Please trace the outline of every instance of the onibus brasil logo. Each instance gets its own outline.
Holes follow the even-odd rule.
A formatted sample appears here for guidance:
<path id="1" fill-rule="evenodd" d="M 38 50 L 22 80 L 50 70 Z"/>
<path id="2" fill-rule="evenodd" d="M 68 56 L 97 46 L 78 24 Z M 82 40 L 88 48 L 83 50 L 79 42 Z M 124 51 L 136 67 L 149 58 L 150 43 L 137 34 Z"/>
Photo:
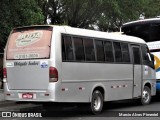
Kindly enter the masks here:
<path id="1" fill-rule="evenodd" d="M 16 46 L 19 47 L 23 47 L 34 43 L 40 40 L 43 34 L 43 32 L 41 31 L 34 31 L 36 32 L 32 32 L 24 33 L 20 34 L 16 40 Z"/>

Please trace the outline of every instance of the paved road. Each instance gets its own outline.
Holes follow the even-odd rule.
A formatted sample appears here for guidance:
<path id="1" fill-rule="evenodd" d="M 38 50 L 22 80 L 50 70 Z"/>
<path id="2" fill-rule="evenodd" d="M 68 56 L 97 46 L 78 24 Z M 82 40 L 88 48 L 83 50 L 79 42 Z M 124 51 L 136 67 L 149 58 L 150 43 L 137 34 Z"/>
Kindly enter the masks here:
<path id="1" fill-rule="evenodd" d="M 104 110 L 102 114 L 98 115 L 90 115 L 84 110 L 80 109 L 75 105 L 71 105 L 67 107 L 65 106 L 61 107 L 61 111 L 56 111 L 59 109 L 57 108 L 50 110 L 51 104 L 47 109 L 41 106 L 43 105 L 40 104 L 32 104 L 26 103 L 0 102 L 0 111 L 7 111 L 18 112 L 19 114 L 19 111 L 24 113 L 28 112 L 32 113 L 36 112 L 40 112 L 41 113 L 36 115 L 42 115 L 42 118 L 38 118 L 38 119 L 39 120 L 47 120 L 45 119 L 54 120 L 98 120 L 98 119 L 105 120 L 149 120 L 160 120 L 160 95 L 153 98 L 151 104 L 149 105 L 143 106 L 138 104 L 136 100 L 130 100 L 120 101 L 105 103 Z M 125 116 L 129 116 L 134 114 L 135 116 L 148 115 L 152 115 L 152 117 L 127 117 Z M 17 118 L 9 118 L 12 120 L 19 120 L 23 119 L 19 117 Z M 37 119 L 37 118 L 25 118 L 28 120 Z M 48 118 L 43 117 L 46 115 L 51 116 L 53 117 L 46 117 Z M 119 115 L 123 115 L 126 117 L 119 117 Z M 158 115 L 158 117 L 153 117 L 153 115 Z M 7 118 L 0 118 L 1 119 L 9 119 Z M 23 114 L 24 116 L 26 115 L 24 114 Z"/>
<path id="2" fill-rule="evenodd" d="M 4 98 L 3 89 L 0 89 L 0 101 L 4 101 Z"/>

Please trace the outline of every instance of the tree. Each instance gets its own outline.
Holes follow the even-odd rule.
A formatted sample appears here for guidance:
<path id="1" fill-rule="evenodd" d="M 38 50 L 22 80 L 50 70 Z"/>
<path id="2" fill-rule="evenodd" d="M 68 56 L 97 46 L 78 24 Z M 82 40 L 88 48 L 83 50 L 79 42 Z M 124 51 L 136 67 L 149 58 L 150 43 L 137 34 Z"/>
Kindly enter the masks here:
<path id="1" fill-rule="evenodd" d="M 73 27 L 88 28 L 89 28 L 90 24 L 94 23 L 100 16 L 100 15 L 102 12 L 101 10 L 103 9 L 102 4 L 103 4 L 103 0 L 48 0 L 48 2 L 46 6 L 49 8 L 44 10 L 47 10 L 47 16 L 48 14 L 51 18 L 52 24 L 65 24 Z"/>
<path id="2" fill-rule="evenodd" d="M 37 1 L 35 0 L 24 0 L 26 1 L 18 0 L 1 0 L 0 3 L 1 7 L 0 12 L 0 46 L 1 48 L 5 48 L 4 47 L 6 43 L 8 35 L 9 37 L 9 32 L 10 32 L 12 28 L 20 26 L 25 26 L 39 24 L 43 24 L 44 18 L 42 11 L 42 10 L 38 5 Z M 0 49 L 1 50 L 0 52 L 2 52 L 2 49 Z"/>
<path id="3" fill-rule="evenodd" d="M 155 1 L 151 0 L 147 0 L 144 2 L 144 6 L 142 8 L 143 11 L 141 12 L 144 12 L 146 18 L 148 18 L 155 17 L 160 15 L 160 6 L 159 8 L 160 4 L 160 0 L 153 0 Z"/>
<path id="4" fill-rule="evenodd" d="M 119 31 L 121 26 L 123 23 L 131 21 L 136 20 L 140 17 L 139 16 L 142 12 L 142 10 L 141 10 L 143 6 L 144 5 L 143 0 L 137 0 L 139 1 L 135 0 L 107 0 L 109 1 L 104 1 L 105 6 L 109 6 L 104 9 L 103 14 L 99 19 L 97 26 L 98 26 L 100 30 L 105 31 Z"/>
<path id="5" fill-rule="evenodd" d="M 158 16 L 160 12 L 159 8 L 160 2 L 159 0 L 152 1 L 154 0 L 102 0 L 48 0 L 47 4 L 45 8 L 45 16 L 50 16 L 52 25 L 53 24 L 65 24 L 74 27 L 86 28 L 93 29 L 98 29 L 102 31 L 119 31 L 120 26 L 124 23 L 127 22 L 139 19 L 140 14 L 144 13 L 147 18 L 152 17 Z"/>
<path id="6" fill-rule="evenodd" d="M 153 0 L 97 0 L 28 0 L 24 1 L 20 0 L 1 0 L 0 3 L 1 7 L 0 12 L 0 45 L 4 47 L 7 37 L 8 36 L 10 31 L 13 27 L 30 25 L 37 24 L 42 24 L 46 23 L 46 21 L 49 17 L 51 20 L 51 24 L 66 25 L 68 25 L 74 27 L 93 29 L 97 29 L 103 31 L 119 31 L 120 27 L 123 23 L 139 19 L 140 14 L 144 13 L 146 17 L 147 18 L 154 17 L 160 15 L 160 7 L 159 9 L 160 2 L 159 0 L 155 0 L 153 3 Z"/>
<path id="7" fill-rule="evenodd" d="M 81 1 L 74 0 L 70 0 L 70 2 L 67 1 L 69 0 L 65 0 L 65 6 L 64 4 L 65 11 L 65 15 L 64 17 L 66 21 L 66 23 L 70 25 L 70 26 L 84 28 L 89 28 L 91 24 L 92 24 L 97 21 L 97 20 L 100 16 L 102 12 L 103 8 L 103 1 L 101 0 L 79 0 Z"/>

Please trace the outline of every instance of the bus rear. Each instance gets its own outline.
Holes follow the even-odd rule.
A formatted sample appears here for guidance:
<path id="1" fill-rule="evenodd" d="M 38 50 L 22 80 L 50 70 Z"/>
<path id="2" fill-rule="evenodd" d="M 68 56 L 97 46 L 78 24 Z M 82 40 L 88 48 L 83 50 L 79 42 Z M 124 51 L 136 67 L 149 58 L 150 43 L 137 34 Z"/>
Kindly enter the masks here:
<path id="1" fill-rule="evenodd" d="M 24 101 L 31 101 L 35 99 L 41 100 L 45 100 L 49 93 L 48 88 L 50 80 L 52 81 L 56 81 L 58 72 L 57 74 L 56 68 L 50 66 L 51 46 L 53 27 L 49 26 L 33 26 L 31 27 L 26 27 L 13 29 L 9 37 L 8 42 L 6 46 L 4 61 L 3 75 L 3 79 L 5 92 L 5 99 L 7 100 Z"/>

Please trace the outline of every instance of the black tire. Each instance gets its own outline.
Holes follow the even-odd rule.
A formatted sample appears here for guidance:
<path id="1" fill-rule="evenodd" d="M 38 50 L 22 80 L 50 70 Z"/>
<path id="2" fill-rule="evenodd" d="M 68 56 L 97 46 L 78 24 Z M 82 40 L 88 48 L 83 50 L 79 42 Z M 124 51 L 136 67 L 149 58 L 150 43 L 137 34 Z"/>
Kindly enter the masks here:
<path id="1" fill-rule="evenodd" d="M 142 92 L 141 103 L 143 105 L 148 105 L 150 103 L 151 99 L 151 91 L 149 87 L 145 86 L 144 87 L 144 88 Z"/>
<path id="2" fill-rule="evenodd" d="M 98 90 L 95 90 L 92 95 L 91 104 L 90 103 L 91 112 L 94 114 L 98 114 L 102 112 L 103 106 L 103 97 L 102 93 Z"/>

